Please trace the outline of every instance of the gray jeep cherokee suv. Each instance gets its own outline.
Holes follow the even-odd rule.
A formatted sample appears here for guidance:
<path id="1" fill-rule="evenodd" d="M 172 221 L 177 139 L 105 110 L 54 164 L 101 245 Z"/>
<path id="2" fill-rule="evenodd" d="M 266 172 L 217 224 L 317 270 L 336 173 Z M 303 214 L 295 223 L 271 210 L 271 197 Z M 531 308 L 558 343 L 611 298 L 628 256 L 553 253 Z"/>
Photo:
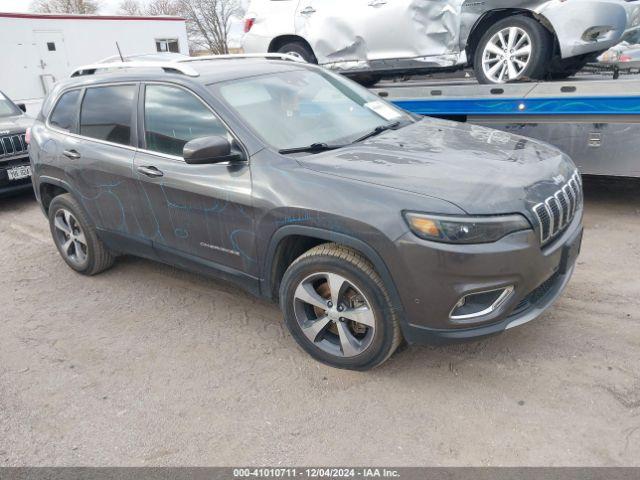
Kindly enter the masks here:
<path id="1" fill-rule="evenodd" d="M 312 65 L 269 59 L 240 58 L 183 61 L 170 68 L 141 67 L 115 73 L 84 75 L 57 86 L 47 99 L 33 129 L 30 146 L 36 195 L 49 222 L 55 244 L 70 268 L 91 276 L 111 266 L 117 254 L 133 254 L 234 281 L 254 293 L 279 302 L 292 337 L 313 357 L 335 367 L 364 370 L 383 363 L 404 339 L 410 343 L 466 339 L 497 333 L 536 318 L 560 295 L 572 273 L 582 237 L 582 182 L 570 158 L 541 142 L 473 126 L 411 116 L 344 78 Z"/>

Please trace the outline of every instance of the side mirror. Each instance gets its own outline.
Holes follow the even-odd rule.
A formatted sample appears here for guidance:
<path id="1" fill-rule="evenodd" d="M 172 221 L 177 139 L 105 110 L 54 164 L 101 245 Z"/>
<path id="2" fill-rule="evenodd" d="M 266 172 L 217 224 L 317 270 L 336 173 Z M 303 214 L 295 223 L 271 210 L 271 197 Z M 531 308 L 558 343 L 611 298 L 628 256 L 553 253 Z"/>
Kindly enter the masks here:
<path id="1" fill-rule="evenodd" d="M 18 103 L 17 106 L 19 109 L 26 113 L 27 109 L 25 104 L 23 103 Z"/>
<path id="2" fill-rule="evenodd" d="M 209 136 L 195 139 L 190 141 L 183 146 L 183 157 L 186 163 L 191 164 L 209 164 L 226 162 L 239 160 L 242 158 L 242 154 L 233 148 L 231 143 L 227 138 L 220 136 Z"/>

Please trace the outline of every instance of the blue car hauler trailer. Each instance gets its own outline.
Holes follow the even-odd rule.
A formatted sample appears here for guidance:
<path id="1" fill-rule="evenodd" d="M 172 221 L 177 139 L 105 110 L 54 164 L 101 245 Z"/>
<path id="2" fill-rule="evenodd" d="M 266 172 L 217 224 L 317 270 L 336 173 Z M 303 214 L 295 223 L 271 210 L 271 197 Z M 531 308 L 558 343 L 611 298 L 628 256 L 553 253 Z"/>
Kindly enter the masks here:
<path id="1" fill-rule="evenodd" d="M 409 82 L 380 84 L 371 90 L 411 113 L 472 123 L 545 141 L 559 148 L 571 156 L 583 174 L 613 176 L 640 177 L 640 79 L 599 80 L 583 79 L 573 79 L 565 81 L 536 83 L 516 83 L 500 85 L 483 85 L 462 81 L 443 82 Z"/>

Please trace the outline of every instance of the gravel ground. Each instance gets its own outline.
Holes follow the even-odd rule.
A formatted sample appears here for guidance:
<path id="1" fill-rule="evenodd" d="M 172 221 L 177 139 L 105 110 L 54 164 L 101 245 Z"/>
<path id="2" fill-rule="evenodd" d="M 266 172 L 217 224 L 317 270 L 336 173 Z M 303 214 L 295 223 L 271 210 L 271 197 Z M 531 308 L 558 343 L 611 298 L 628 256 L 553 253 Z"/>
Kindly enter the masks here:
<path id="1" fill-rule="evenodd" d="M 587 204 L 584 247 L 575 276 L 558 304 L 537 321 L 492 338 L 462 345 L 404 348 L 382 367 L 366 374 L 335 370 L 316 363 L 299 350 L 283 327 L 278 308 L 228 285 L 141 259 L 121 258 L 111 271 L 90 279 L 73 273 L 60 259 L 50 239 L 47 224 L 31 196 L 0 200 L 0 447 L 0 465 L 89 465 L 112 466 L 173 465 L 488 465 L 527 466 L 550 465 L 640 465 L 640 181 L 591 181 L 586 184 Z"/>

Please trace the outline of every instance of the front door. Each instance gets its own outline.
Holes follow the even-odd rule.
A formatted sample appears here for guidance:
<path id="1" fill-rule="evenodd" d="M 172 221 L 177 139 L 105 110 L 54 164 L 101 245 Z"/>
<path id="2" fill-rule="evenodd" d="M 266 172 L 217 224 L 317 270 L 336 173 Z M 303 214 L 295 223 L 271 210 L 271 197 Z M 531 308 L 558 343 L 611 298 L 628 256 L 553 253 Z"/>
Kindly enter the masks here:
<path id="1" fill-rule="evenodd" d="M 34 38 L 38 54 L 38 59 L 37 70 L 39 73 L 43 94 L 47 95 L 54 83 L 64 79 L 67 75 L 69 66 L 63 34 L 59 31 L 34 31 Z"/>
<path id="2" fill-rule="evenodd" d="M 143 148 L 137 152 L 134 163 L 138 184 L 139 203 L 149 212 L 143 227 L 156 247 L 159 255 L 174 263 L 184 260 L 186 266 L 196 263 L 232 273 L 240 272 L 251 276 L 257 273 L 254 243 L 250 169 L 247 162 L 194 165 L 185 163 L 182 157 L 182 149 L 187 142 L 196 138 L 215 135 L 233 138 L 214 112 L 194 93 L 182 87 L 165 84 L 148 84 L 143 88 L 141 137 Z"/>

